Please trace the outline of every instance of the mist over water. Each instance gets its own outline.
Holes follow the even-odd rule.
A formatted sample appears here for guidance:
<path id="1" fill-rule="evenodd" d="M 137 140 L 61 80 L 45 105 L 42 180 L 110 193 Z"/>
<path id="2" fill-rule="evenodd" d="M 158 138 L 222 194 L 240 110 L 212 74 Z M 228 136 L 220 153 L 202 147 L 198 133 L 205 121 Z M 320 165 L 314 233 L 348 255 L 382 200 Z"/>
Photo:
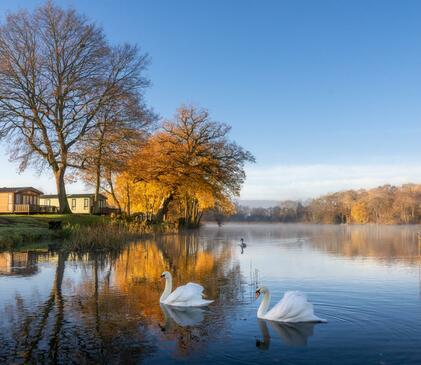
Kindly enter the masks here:
<path id="1" fill-rule="evenodd" d="M 207 224 L 197 232 L 165 236 L 133 243 L 121 252 L 111 255 L 100 254 L 68 255 L 46 252 L 0 252 L 0 363 L 137 363 L 156 364 L 169 362 L 206 364 L 225 363 L 260 363 L 275 362 L 292 364 L 329 363 L 415 364 L 421 362 L 421 276 L 419 250 L 416 234 L 420 226 L 367 226 L 278 224 L 229 224 L 222 227 Z M 256 312 L 259 302 L 254 299 L 255 285 L 266 285 L 272 292 L 272 306 L 288 290 L 303 290 L 314 305 L 316 315 L 328 320 L 327 324 L 281 324 L 256 320 Z M 159 306 L 159 299 L 164 285 L 159 276 L 165 269 L 173 272 L 175 286 L 191 281 L 203 284 L 207 297 L 216 301 L 207 308 L 183 309 Z M 245 239 L 246 247 L 240 247 L 240 237 Z"/>

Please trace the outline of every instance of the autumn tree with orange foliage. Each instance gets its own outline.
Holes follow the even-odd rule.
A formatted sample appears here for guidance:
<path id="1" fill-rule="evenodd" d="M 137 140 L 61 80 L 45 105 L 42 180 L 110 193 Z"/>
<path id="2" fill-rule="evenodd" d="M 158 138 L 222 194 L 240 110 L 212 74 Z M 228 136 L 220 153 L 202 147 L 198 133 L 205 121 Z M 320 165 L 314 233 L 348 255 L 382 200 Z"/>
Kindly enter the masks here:
<path id="1" fill-rule="evenodd" d="M 183 226 L 197 226 L 205 209 L 218 209 L 228 212 L 234 211 L 233 198 L 239 195 L 241 187 L 245 179 L 244 166 L 246 162 L 255 162 L 252 154 L 228 139 L 229 126 L 211 119 L 207 110 L 191 106 L 179 108 L 174 120 L 166 121 L 160 130 L 150 137 L 146 144 L 142 146 L 128 164 L 127 174 L 136 184 L 142 184 L 144 190 L 153 189 L 159 196 L 159 204 L 153 208 L 153 220 L 159 223 L 169 219 L 176 220 Z M 130 202 L 134 203 L 133 196 Z"/>

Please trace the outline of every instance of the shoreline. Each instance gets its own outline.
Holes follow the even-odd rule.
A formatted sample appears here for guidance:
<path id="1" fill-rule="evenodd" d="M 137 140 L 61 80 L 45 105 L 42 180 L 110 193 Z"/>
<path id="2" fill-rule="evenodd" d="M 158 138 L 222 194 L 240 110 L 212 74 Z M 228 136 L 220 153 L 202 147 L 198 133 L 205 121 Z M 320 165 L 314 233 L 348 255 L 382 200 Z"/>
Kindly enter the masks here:
<path id="1" fill-rule="evenodd" d="M 0 251 L 13 250 L 29 247 L 46 248 L 51 246 L 57 247 L 61 250 L 76 251 L 100 251 L 117 249 L 134 239 L 141 239 L 159 234 L 175 233 L 174 227 L 169 224 L 156 225 L 145 222 L 118 220 L 113 220 L 109 217 L 86 215 L 34 215 L 30 216 L 10 215 L 0 216 Z M 61 221 L 60 229 L 51 229 L 48 223 Z"/>

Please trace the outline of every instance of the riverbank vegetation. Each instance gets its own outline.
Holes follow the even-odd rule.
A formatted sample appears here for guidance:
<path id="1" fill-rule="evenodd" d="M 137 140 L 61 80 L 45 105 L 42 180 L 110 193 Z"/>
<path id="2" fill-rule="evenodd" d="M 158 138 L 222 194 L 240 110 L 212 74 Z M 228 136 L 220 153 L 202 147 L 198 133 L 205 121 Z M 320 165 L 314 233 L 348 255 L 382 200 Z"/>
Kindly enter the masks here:
<path id="1" fill-rule="evenodd" d="M 132 217 L 109 217 L 90 215 L 80 215 L 72 214 L 64 215 L 56 214 L 54 215 L 33 215 L 29 216 L 5 215 L 0 215 L 0 250 L 17 249 L 30 246 L 38 248 L 45 248 L 49 247 L 62 250 L 76 252 L 99 251 L 110 251 L 120 249 L 130 241 L 159 233 L 173 233 L 178 230 L 173 224 L 165 223 L 159 225 Z M 60 222 L 60 227 L 52 229 L 49 223 Z"/>
<path id="2" fill-rule="evenodd" d="M 20 215 L 0 215 L 0 249 L 9 249 L 31 244 L 35 242 L 40 242 L 44 245 L 63 238 L 69 237 L 69 227 L 75 227 L 96 226 L 107 222 L 109 218 L 91 215 L 78 215 L 74 214 L 64 215 L 54 214 L 56 215 L 32 215 L 28 216 Z M 62 229 L 49 229 L 49 222 L 60 221 Z"/>
<path id="3" fill-rule="evenodd" d="M 224 219 L 233 221 L 266 222 L 301 222 L 334 224 L 347 223 L 364 224 L 368 223 L 387 224 L 421 224 L 421 185 L 415 184 L 406 184 L 401 186 L 386 185 L 372 189 L 351 190 L 329 194 L 305 202 L 299 201 L 285 201 L 276 206 L 269 208 L 251 208 L 238 206 L 235 214 Z"/>

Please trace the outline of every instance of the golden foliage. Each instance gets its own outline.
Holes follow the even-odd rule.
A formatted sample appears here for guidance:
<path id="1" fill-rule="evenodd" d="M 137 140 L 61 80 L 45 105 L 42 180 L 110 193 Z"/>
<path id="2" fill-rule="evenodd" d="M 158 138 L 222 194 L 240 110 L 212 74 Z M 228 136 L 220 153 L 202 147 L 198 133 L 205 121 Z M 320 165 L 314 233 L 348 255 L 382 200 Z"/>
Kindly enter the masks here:
<path id="1" fill-rule="evenodd" d="M 175 120 L 166 122 L 161 129 L 151 136 L 128 163 L 127 171 L 123 172 L 117 179 L 116 188 L 122 201 L 129 211 L 140 212 L 157 217 L 156 221 L 161 221 L 169 215 L 174 219 L 181 221 L 186 225 L 195 225 L 199 223 L 204 210 L 211 209 L 217 209 L 229 214 L 234 211 L 233 198 L 238 195 L 245 178 L 244 165 L 247 161 L 254 161 L 254 156 L 226 138 L 230 129 L 227 125 L 215 122 L 210 119 L 207 111 L 191 107 L 183 107 L 178 110 Z"/>
<path id="2" fill-rule="evenodd" d="M 390 224 L 412 224 L 421 223 L 421 185 L 413 184 L 406 184 L 398 187 L 387 185 L 367 190 L 351 190 L 329 194 L 313 199 L 306 205 L 298 201 L 283 201 L 278 206 L 270 208 L 249 208 L 239 206 L 233 220 L 294 222 L 329 223 L 353 223 L 362 224 L 367 223 Z"/>
<path id="3" fill-rule="evenodd" d="M 362 223 L 360 224 L 368 223 L 369 218 L 369 214 L 367 206 L 367 204 L 363 201 L 359 202 L 358 202 L 352 206 L 351 210 L 351 214 L 352 220 L 356 223 Z"/>

